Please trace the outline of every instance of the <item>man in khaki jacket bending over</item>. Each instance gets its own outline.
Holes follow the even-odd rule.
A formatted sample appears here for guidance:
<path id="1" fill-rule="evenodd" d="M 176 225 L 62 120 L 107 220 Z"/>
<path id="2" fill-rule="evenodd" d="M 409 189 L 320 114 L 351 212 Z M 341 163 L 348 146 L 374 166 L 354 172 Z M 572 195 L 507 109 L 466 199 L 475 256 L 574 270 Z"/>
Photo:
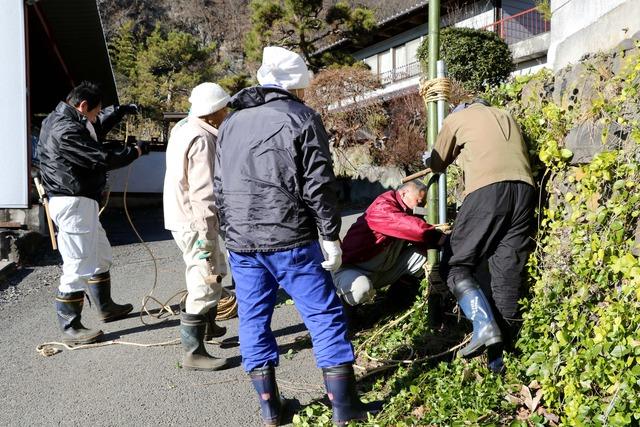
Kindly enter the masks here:
<path id="1" fill-rule="evenodd" d="M 487 348 L 490 369 L 496 372 L 503 371 L 502 350 L 503 344 L 508 348 L 513 344 L 519 323 L 518 303 L 522 281 L 522 273 L 530 251 L 535 193 L 527 148 L 516 122 L 507 111 L 493 107 L 481 98 L 458 106 L 444 121 L 431 156 L 424 162 L 435 172 L 441 172 L 456 159 L 463 169 L 465 197 L 454 224 L 449 244 L 445 245 L 440 271 L 465 314 L 473 322 L 473 336 L 471 342 L 459 352 L 463 357 L 472 357 Z M 484 258 L 488 259 L 491 276 L 491 292 L 496 314 L 474 276 L 477 267 Z"/>
<path id="2" fill-rule="evenodd" d="M 186 268 L 186 281 L 188 293 L 185 308 L 181 313 L 181 338 L 185 354 L 182 367 L 191 370 L 215 370 L 224 368 L 227 364 L 227 359 L 213 357 L 206 352 L 203 341 L 224 335 L 226 329 L 216 325 L 217 304 L 221 296 L 222 287 L 219 283 L 209 284 L 205 282 L 206 275 L 226 275 L 226 263 L 218 243 L 218 224 L 213 187 L 215 144 L 219 126 L 227 114 L 227 106 L 230 96 L 216 83 L 202 83 L 194 88 L 189 99 L 191 107 L 188 117 L 177 123 L 171 132 L 166 154 L 166 170 L 163 199 L 165 228 L 171 232 L 182 253 Z"/>

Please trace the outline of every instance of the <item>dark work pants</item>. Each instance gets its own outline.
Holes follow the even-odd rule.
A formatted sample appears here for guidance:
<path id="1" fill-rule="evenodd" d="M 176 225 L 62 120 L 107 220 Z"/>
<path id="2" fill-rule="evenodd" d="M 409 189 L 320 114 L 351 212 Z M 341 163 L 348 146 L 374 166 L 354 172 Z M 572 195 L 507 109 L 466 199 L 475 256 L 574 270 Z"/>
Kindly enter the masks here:
<path id="1" fill-rule="evenodd" d="M 497 309 L 496 318 L 506 336 L 510 336 L 512 319 L 519 318 L 517 302 L 520 296 L 523 271 L 531 249 L 535 192 L 533 187 L 523 182 L 505 181 L 483 187 L 473 192 L 466 197 L 458 213 L 449 242 L 445 246 L 440 269 L 443 279 L 446 277 L 448 287 L 452 290 L 456 282 L 473 275 L 483 259 L 487 258 L 491 277 L 491 296 Z"/>

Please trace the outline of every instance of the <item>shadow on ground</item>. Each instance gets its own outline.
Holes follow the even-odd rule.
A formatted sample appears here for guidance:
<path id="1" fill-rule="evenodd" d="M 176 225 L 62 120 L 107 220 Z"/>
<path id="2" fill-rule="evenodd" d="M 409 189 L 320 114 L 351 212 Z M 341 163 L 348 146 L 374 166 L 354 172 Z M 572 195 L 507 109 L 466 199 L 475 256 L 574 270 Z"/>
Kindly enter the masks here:
<path id="1" fill-rule="evenodd" d="M 162 206 L 156 206 L 129 208 L 128 210 L 131 221 L 144 241 L 149 242 L 169 240 L 172 239 L 171 233 L 164 228 L 164 219 Z M 132 228 L 127 218 L 126 212 L 123 208 L 111 207 L 107 207 L 102 214 L 100 219 L 112 246 L 124 245 L 136 243 L 140 242 Z"/>

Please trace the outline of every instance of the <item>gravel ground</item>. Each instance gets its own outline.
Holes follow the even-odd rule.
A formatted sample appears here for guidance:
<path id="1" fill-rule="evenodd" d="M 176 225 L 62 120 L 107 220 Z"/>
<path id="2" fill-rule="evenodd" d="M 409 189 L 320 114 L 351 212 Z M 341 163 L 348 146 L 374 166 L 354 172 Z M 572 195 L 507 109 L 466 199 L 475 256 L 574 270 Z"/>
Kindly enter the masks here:
<path id="1" fill-rule="evenodd" d="M 61 269 L 60 256 L 43 250 L 43 257 L 36 265 L 20 268 L 0 289 L 0 373 L 3 391 L 0 395 L 0 425 L 146 425 L 243 426 L 260 425 L 259 410 L 253 388 L 241 367 L 238 347 L 233 344 L 237 339 L 237 318 L 220 323 L 228 328 L 224 346 L 207 345 L 213 355 L 230 358 L 231 369 L 211 373 L 184 371 L 178 367 L 183 353 L 179 346 L 145 348 L 119 345 L 73 351 L 65 350 L 51 357 L 43 357 L 34 350 L 38 344 L 59 339 L 53 301 Z M 87 327 L 101 328 L 108 340 L 117 339 L 141 343 L 164 342 L 178 338 L 179 319 L 175 317 L 151 326 L 142 325 L 139 315 L 140 302 L 153 284 L 154 266 L 149 255 L 130 230 L 120 209 L 106 210 L 103 222 L 113 246 L 114 262 L 112 271 L 114 301 L 134 303 L 134 311 L 127 319 L 100 325 L 92 308 L 85 304 L 82 321 Z M 306 330 L 292 305 L 280 304 L 274 314 L 272 325 L 283 355 L 291 349 L 293 354 L 282 358 L 277 373 L 283 394 L 298 399 L 301 405 L 323 397 L 322 378 L 308 346 L 294 343 L 295 339 L 306 335 Z M 161 209 L 134 210 L 132 217 L 157 260 L 158 282 L 154 295 L 165 300 L 183 288 L 183 264 L 176 246 L 162 226 Z M 356 214 L 344 217 L 343 231 L 355 220 Z"/>

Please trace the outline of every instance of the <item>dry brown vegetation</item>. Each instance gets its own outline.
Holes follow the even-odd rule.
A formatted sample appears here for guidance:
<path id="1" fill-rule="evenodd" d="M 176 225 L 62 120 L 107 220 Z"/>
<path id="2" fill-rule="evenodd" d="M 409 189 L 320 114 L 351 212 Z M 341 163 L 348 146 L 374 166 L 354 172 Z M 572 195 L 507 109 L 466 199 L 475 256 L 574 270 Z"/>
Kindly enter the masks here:
<path id="1" fill-rule="evenodd" d="M 320 113 L 328 132 L 332 135 L 334 146 L 343 147 L 363 141 L 380 139 L 385 125 L 388 120 L 380 98 L 363 98 L 363 94 L 370 92 L 380 87 L 379 81 L 366 67 L 358 66 L 331 68 L 318 73 L 313 80 L 312 85 L 306 90 L 305 99 L 308 105 Z"/>

